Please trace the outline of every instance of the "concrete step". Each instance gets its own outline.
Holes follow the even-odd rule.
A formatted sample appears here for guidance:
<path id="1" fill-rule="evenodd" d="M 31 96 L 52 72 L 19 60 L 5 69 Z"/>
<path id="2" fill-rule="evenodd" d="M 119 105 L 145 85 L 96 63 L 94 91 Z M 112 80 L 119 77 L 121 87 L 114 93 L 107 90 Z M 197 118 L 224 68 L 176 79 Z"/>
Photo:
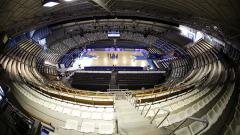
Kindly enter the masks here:
<path id="1" fill-rule="evenodd" d="M 148 135 L 146 134 L 153 135 L 160 135 L 164 133 L 161 133 L 160 129 L 157 128 L 150 124 L 150 121 L 143 117 L 128 101 L 124 100 L 116 100 L 115 103 L 116 112 L 117 116 L 118 122 L 119 133 L 125 135 L 123 134 L 134 135 Z"/>

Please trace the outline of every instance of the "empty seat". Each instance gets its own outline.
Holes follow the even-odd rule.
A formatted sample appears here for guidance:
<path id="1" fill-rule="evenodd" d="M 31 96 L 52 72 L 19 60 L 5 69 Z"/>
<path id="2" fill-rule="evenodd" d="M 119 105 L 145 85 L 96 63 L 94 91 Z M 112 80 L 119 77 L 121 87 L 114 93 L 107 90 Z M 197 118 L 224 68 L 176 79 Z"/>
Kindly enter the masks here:
<path id="1" fill-rule="evenodd" d="M 180 129 L 176 131 L 175 130 L 175 135 L 192 135 L 189 129 L 187 128 L 189 127 L 185 127 Z"/>
<path id="2" fill-rule="evenodd" d="M 83 112 L 81 116 L 81 118 L 90 118 L 91 117 L 91 113 L 87 112 Z"/>
<path id="3" fill-rule="evenodd" d="M 70 129 L 77 130 L 78 128 L 78 121 L 70 119 L 68 119 L 65 124 L 64 128 L 66 129 Z"/>
<path id="4" fill-rule="evenodd" d="M 231 128 L 233 135 L 239 135 L 240 133 L 240 121 L 236 120 L 238 119 L 233 119 L 232 123 L 230 124 L 232 125 Z"/>
<path id="5" fill-rule="evenodd" d="M 71 109 L 67 108 L 64 108 L 63 111 L 64 114 L 66 114 L 70 115 L 71 113 Z"/>
<path id="6" fill-rule="evenodd" d="M 86 133 L 91 133 L 95 132 L 95 123 L 93 122 L 82 122 L 81 128 L 80 131 Z"/>
<path id="7" fill-rule="evenodd" d="M 204 128 L 204 124 L 202 122 L 196 121 L 191 124 L 189 126 L 190 129 L 193 134 L 197 134 L 199 132 Z"/>
<path id="8" fill-rule="evenodd" d="M 102 113 L 92 113 L 91 119 L 99 120 L 102 119 Z"/>
<path id="9" fill-rule="evenodd" d="M 63 107 L 61 106 L 57 106 L 55 109 L 55 111 L 60 112 L 64 111 L 63 110 Z"/>
<path id="10" fill-rule="evenodd" d="M 113 120 L 114 118 L 114 113 L 104 113 L 103 116 L 103 120 Z"/>
<path id="11" fill-rule="evenodd" d="M 80 111 L 78 110 L 72 110 L 71 116 L 72 114 L 72 116 L 76 116 L 79 117 L 80 115 Z"/>
<path id="12" fill-rule="evenodd" d="M 114 124 L 112 123 L 99 123 L 99 127 L 98 132 L 99 134 L 108 135 L 115 133 L 114 132 Z"/>
<path id="13" fill-rule="evenodd" d="M 105 112 L 114 112 L 114 108 L 107 108 L 106 107 Z"/>

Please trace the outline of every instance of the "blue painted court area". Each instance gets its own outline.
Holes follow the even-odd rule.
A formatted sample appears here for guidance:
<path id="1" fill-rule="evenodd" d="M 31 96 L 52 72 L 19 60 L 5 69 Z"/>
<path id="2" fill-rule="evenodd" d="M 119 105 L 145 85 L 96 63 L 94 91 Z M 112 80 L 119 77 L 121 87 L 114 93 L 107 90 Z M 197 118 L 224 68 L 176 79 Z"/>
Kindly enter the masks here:
<path id="1" fill-rule="evenodd" d="M 135 56 L 136 60 L 147 60 L 148 64 L 153 68 L 151 69 L 157 69 L 157 68 L 153 62 L 153 60 L 152 59 L 148 59 L 148 54 L 146 52 L 142 52 L 143 55 L 139 56 Z"/>
<path id="2" fill-rule="evenodd" d="M 133 57 L 137 60 L 146 60 L 146 57 L 144 56 L 133 55 Z"/>

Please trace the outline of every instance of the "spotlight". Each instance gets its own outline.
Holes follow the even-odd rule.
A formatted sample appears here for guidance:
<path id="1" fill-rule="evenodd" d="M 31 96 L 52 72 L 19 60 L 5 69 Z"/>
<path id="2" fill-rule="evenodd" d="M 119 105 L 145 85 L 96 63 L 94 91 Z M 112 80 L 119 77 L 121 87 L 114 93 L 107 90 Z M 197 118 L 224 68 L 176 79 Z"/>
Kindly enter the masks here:
<path id="1" fill-rule="evenodd" d="M 43 6 L 46 7 L 51 7 L 55 6 L 59 4 L 59 0 L 41 0 Z"/>

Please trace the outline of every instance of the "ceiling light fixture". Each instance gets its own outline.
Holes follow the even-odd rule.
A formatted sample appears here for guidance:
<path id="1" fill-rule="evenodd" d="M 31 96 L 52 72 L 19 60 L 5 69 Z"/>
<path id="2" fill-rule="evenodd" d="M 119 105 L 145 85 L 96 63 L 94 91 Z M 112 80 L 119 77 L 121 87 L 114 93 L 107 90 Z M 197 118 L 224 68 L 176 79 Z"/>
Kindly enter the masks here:
<path id="1" fill-rule="evenodd" d="M 59 4 L 59 0 L 41 0 L 43 6 L 46 7 L 51 7 L 55 6 Z"/>

